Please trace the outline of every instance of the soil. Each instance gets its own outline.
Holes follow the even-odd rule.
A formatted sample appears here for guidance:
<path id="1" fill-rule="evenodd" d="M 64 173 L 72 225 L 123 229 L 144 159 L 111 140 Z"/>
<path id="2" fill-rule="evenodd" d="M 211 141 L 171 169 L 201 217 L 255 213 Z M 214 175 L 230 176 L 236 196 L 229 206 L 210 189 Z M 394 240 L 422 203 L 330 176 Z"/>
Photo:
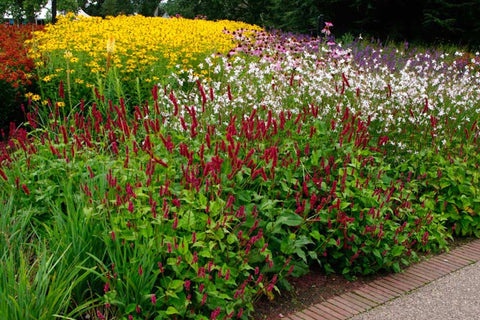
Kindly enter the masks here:
<path id="1" fill-rule="evenodd" d="M 322 271 L 318 269 L 312 269 L 309 273 L 301 277 L 297 278 L 290 277 L 288 280 L 293 289 L 288 292 L 277 293 L 273 301 L 264 296 L 259 299 L 255 304 L 255 310 L 252 316 L 252 320 L 279 320 L 298 311 L 305 309 L 312 305 L 322 302 L 330 298 L 355 289 L 384 275 L 385 274 L 378 274 L 370 276 L 357 277 L 356 279 L 351 281 L 340 275 L 327 275 Z M 448 246 L 450 250 L 467 243 L 473 240 L 473 237 L 466 237 L 453 240 Z M 425 259 L 432 255 L 425 254 L 420 259 Z"/>
<path id="2" fill-rule="evenodd" d="M 322 271 L 317 269 L 313 269 L 307 274 L 298 278 L 289 278 L 288 280 L 293 289 L 288 292 L 277 293 L 274 300 L 270 300 L 265 296 L 261 297 L 255 304 L 255 311 L 251 319 L 258 320 L 279 320 L 290 314 L 326 300 L 332 297 L 357 288 L 370 281 L 373 281 L 378 276 L 359 277 L 354 280 L 349 280 L 340 275 L 333 274 L 327 275 Z"/>

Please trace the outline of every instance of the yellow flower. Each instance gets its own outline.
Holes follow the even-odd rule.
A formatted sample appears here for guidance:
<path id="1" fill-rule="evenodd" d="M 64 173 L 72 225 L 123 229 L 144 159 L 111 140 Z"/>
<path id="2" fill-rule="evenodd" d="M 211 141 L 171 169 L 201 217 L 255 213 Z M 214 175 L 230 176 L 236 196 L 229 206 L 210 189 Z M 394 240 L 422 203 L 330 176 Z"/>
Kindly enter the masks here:
<path id="1" fill-rule="evenodd" d="M 84 83 L 84 80 L 82 79 L 77 78 L 76 80 L 75 78 L 75 83 L 82 84 Z"/>
<path id="2" fill-rule="evenodd" d="M 75 65 L 78 72 L 86 83 L 96 83 L 98 74 L 104 78 L 107 68 L 115 66 L 122 77 L 132 74 L 134 78 L 140 75 L 144 78 L 159 80 L 152 76 L 163 76 L 170 71 L 180 72 L 181 68 L 176 68 L 176 65 L 184 64 L 187 68 L 193 68 L 206 57 L 214 53 L 226 54 L 236 46 L 233 35 L 224 31 L 232 32 L 240 29 L 249 30 L 263 30 L 258 26 L 228 20 L 214 21 L 177 18 L 173 19 L 156 17 L 132 16 L 123 16 L 102 18 L 98 17 L 83 18 L 70 15 L 59 17 L 57 24 L 48 24 L 43 31 L 35 32 L 33 39 L 29 41 L 30 47 L 29 56 L 33 58 L 40 74 L 49 74 L 51 81 L 55 79 L 50 70 L 54 70 L 62 78 L 69 63 L 82 62 Z"/>
<path id="3" fill-rule="evenodd" d="M 26 96 L 24 97 L 29 98 L 33 96 L 33 93 L 29 92 L 24 95 Z"/>
<path id="4" fill-rule="evenodd" d="M 37 94 L 36 94 L 32 96 L 32 100 L 34 101 L 38 101 L 42 98 Z"/>
<path id="5" fill-rule="evenodd" d="M 42 79 L 44 82 L 48 82 L 51 81 L 51 76 L 48 75 L 46 76 Z"/>
<path id="6" fill-rule="evenodd" d="M 61 101 L 59 102 L 57 102 L 57 106 L 60 107 L 65 107 L 65 102 Z"/>

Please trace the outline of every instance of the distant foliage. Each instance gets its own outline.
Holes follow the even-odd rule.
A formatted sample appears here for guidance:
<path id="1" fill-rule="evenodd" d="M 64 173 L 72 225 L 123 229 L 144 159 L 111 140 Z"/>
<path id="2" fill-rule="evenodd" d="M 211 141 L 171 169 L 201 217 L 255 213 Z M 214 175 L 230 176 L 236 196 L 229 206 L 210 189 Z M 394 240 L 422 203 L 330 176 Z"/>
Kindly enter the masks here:
<path id="1" fill-rule="evenodd" d="M 172 15 L 177 13 L 189 17 L 204 15 L 212 19 L 220 19 L 225 18 L 246 21 L 268 27 L 310 34 L 316 34 L 318 27 L 318 17 L 322 16 L 327 21 L 335 21 L 338 26 L 337 34 L 348 32 L 357 35 L 361 33 L 387 40 L 401 40 L 428 42 L 451 42 L 466 45 L 478 45 L 480 37 L 480 23 L 477 18 L 480 14 L 480 6 L 478 1 L 457 0 L 422 0 L 418 1 L 410 0 L 405 1 L 335 0 L 322 1 L 306 0 L 297 1 L 285 0 L 265 0 L 259 1 L 247 0 L 243 1 L 235 0 L 222 1 L 212 0 L 176 0 L 165 3 L 165 10 Z"/>

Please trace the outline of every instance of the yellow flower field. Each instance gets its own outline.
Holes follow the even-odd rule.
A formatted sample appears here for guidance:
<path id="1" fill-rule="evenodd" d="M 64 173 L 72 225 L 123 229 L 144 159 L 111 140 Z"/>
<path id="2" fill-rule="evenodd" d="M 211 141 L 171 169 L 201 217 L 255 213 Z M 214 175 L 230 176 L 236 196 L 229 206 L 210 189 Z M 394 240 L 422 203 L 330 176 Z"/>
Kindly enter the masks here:
<path id="1" fill-rule="evenodd" d="M 68 85 L 76 92 L 91 91 L 90 87 L 109 82 L 109 73 L 113 73 L 114 82 L 121 82 L 127 93 L 136 82 L 147 83 L 165 78 L 172 71 L 176 72 L 196 67 L 202 58 L 213 53 L 227 54 L 236 45 L 231 35 L 224 32 L 242 29 L 261 30 L 260 27 L 241 22 L 223 21 L 194 20 L 181 18 L 168 18 L 136 16 L 123 16 L 102 18 L 96 17 L 85 18 L 69 14 L 59 18 L 56 25 L 47 25 L 44 31 L 36 32 L 33 39 L 28 42 L 31 46 L 29 55 L 35 60 L 44 91 L 54 91 L 60 80 L 66 81 L 68 72 L 73 79 Z"/>

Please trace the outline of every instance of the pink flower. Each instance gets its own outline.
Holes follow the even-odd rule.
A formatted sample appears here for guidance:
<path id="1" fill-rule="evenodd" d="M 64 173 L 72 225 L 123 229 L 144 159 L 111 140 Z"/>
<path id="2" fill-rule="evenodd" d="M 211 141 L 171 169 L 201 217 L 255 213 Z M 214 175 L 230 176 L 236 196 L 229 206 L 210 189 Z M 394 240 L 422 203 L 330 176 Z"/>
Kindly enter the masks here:
<path id="1" fill-rule="evenodd" d="M 98 310 L 97 311 L 97 317 L 102 320 L 105 320 L 106 319 L 104 315 Z"/>
<path id="2" fill-rule="evenodd" d="M 128 207 L 128 211 L 131 213 L 133 213 L 134 209 L 134 205 L 133 205 L 132 201 L 129 201 Z"/>
<path id="3" fill-rule="evenodd" d="M 154 293 L 151 297 L 151 301 L 153 305 L 156 305 L 157 300 L 155 295 Z"/>

